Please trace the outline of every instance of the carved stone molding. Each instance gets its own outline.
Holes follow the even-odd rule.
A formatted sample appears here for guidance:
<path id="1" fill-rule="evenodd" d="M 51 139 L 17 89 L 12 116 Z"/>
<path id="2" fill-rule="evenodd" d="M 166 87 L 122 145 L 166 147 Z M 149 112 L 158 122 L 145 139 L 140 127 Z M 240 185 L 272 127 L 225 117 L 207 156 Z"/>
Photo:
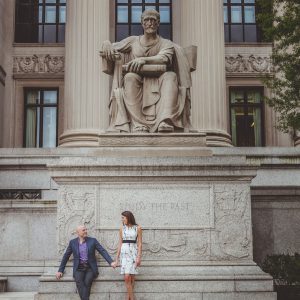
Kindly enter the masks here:
<path id="1" fill-rule="evenodd" d="M 181 261 L 186 260 L 210 260 L 210 230 L 154 230 L 143 230 L 143 260 L 150 260 L 163 261 L 180 259 Z M 113 256 L 115 256 L 118 247 L 119 237 L 119 231 L 103 230 L 98 230 L 96 235 L 100 242 L 108 251 Z"/>
<path id="2" fill-rule="evenodd" d="M 45 55 L 35 54 L 28 56 L 14 56 L 13 61 L 13 72 L 14 76 L 23 75 L 28 75 L 32 76 L 32 75 L 36 76 L 45 75 L 63 75 L 64 71 L 64 66 L 65 60 L 64 56 L 60 56 L 47 54 Z"/>
<path id="3" fill-rule="evenodd" d="M 0 199 L 41 199 L 41 190 L 0 190 Z"/>
<path id="4" fill-rule="evenodd" d="M 268 55 L 253 55 L 255 54 L 248 55 L 244 55 L 239 54 L 235 55 L 227 55 L 225 58 L 225 63 L 226 73 L 231 75 L 236 73 L 240 76 L 244 74 L 252 74 L 256 76 L 260 73 L 272 73 L 272 69 L 273 70 L 271 57 Z"/>

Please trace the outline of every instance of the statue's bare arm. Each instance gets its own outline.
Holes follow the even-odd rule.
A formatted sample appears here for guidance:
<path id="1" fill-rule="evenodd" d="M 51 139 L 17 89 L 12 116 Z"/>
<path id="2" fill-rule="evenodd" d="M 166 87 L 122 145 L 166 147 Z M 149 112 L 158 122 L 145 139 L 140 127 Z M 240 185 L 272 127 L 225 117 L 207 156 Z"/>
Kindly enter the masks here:
<path id="1" fill-rule="evenodd" d="M 105 59 L 110 61 L 114 61 L 118 59 L 118 51 L 115 49 L 110 41 L 107 40 L 103 42 L 102 46 L 102 50 L 100 52 L 101 56 L 105 58 Z"/>
<path id="2" fill-rule="evenodd" d="M 141 69 L 143 65 L 148 64 L 155 64 L 162 65 L 162 64 L 166 65 L 168 62 L 168 60 L 163 58 L 162 56 L 156 55 L 158 56 L 146 57 L 142 57 L 136 58 L 126 64 L 126 71 L 129 72 L 138 73 Z"/>
<path id="3" fill-rule="evenodd" d="M 162 55 L 155 55 L 157 56 L 147 57 L 142 57 L 136 58 L 126 64 L 126 72 L 130 72 L 137 73 L 141 70 L 142 66 L 146 64 L 151 64 L 166 65 L 169 63 L 168 58 Z M 102 47 L 101 56 L 106 58 L 106 59 L 110 61 L 114 61 L 118 59 L 119 58 L 119 54 L 112 43 L 108 40 L 103 43 Z"/>

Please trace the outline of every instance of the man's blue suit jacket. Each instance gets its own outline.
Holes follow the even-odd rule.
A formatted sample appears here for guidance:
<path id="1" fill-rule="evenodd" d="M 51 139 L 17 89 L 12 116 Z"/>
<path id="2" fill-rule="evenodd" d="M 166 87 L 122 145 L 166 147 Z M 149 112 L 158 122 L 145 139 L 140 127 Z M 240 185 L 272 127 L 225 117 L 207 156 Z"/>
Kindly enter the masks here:
<path id="1" fill-rule="evenodd" d="M 108 253 L 100 244 L 96 239 L 91 237 L 87 237 L 86 240 L 88 252 L 88 262 L 96 278 L 99 275 L 95 253 L 96 249 L 108 263 L 110 265 L 113 261 L 109 254 Z M 58 271 L 63 273 L 68 260 L 71 255 L 72 253 L 73 255 L 73 278 L 75 273 L 75 272 L 78 268 L 80 260 L 79 251 L 79 240 L 80 239 L 76 238 L 70 241 L 68 246 L 65 252 L 63 257 Z"/>

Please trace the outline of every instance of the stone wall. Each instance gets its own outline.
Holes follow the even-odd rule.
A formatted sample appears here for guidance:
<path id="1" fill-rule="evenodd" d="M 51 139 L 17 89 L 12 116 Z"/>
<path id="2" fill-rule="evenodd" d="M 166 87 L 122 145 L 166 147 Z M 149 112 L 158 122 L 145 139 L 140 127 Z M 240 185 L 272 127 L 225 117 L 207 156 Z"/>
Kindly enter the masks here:
<path id="1" fill-rule="evenodd" d="M 293 254 L 300 251 L 300 243 L 299 239 L 300 225 L 300 186 L 295 187 L 285 188 L 279 187 L 272 190 L 267 189 L 263 190 L 259 189 L 252 189 L 252 219 L 253 227 L 254 249 L 254 260 L 260 264 L 267 255 L 274 254 L 288 253 Z"/>
<path id="2" fill-rule="evenodd" d="M 70 220 L 70 222 L 57 222 L 57 201 L 59 197 L 56 184 L 51 178 L 46 166 L 54 163 L 66 156 L 86 157 L 91 156 L 111 156 L 120 157 L 130 153 L 134 156 L 142 156 L 133 150 L 121 150 L 110 152 L 104 149 L 0 149 L 0 230 L 2 234 L 0 245 L 0 276 L 9 276 L 9 290 L 13 291 L 24 290 L 37 290 L 38 278 L 46 271 L 54 273 L 61 257 L 66 243 L 58 244 L 57 235 L 57 226 L 65 226 L 66 236 L 62 237 L 63 242 L 71 237 L 75 225 L 82 220 Z M 228 155 L 228 159 L 239 156 L 245 156 L 250 165 L 259 165 L 258 176 L 253 180 L 251 189 L 252 207 L 254 260 L 260 264 L 266 254 L 300 251 L 300 245 L 297 236 L 299 231 L 300 207 L 299 191 L 300 177 L 298 166 L 300 158 L 300 152 L 293 148 L 234 149 L 211 149 L 215 155 Z M 161 252 L 160 257 L 164 260 L 172 260 L 172 253 L 177 257 L 186 247 L 185 227 L 176 232 L 180 235 L 170 237 L 167 230 L 165 240 L 171 241 L 171 245 L 157 244 L 153 238 L 156 229 L 149 223 L 149 230 L 145 231 L 145 251 L 147 259 L 151 260 L 154 253 Z M 160 217 L 159 210 L 172 208 L 176 215 L 176 199 L 165 208 L 159 206 L 155 199 L 164 196 L 155 194 L 153 189 L 152 201 L 148 199 L 151 195 L 140 201 L 141 195 L 137 194 L 134 203 L 125 203 L 117 209 L 123 209 L 130 204 L 130 208 L 137 212 L 142 209 L 156 209 Z M 106 220 L 107 214 L 101 215 L 101 207 L 96 207 L 93 218 L 96 217 L 96 226 L 107 226 L 107 230 L 113 232 L 118 224 L 111 226 L 111 220 Z M 129 187 L 123 184 L 118 186 L 118 190 L 111 190 L 108 186 L 102 185 L 100 197 L 112 196 L 119 193 L 131 195 Z M 115 244 L 114 235 L 102 236 L 97 234 L 111 253 L 115 254 Z M 193 205 L 193 190 L 189 190 L 191 203 L 181 203 L 181 209 L 190 209 Z M 203 218 L 199 224 L 195 221 L 194 226 L 209 227 L 210 220 Z M 202 258 L 205 259 L 205 244 L 196 251 L 201 251 Z M 220 190 L 220 205 L 223 206 L 222 198 L 225 194 Z M 163 250 L 175 246 L 175 253 Z M 144 152 L 144 156 L 154 156 L 152 152 Z M 201 239 L 201 235 L 197 235 L 194 240 Z M 176 186 L 177 191 L 180 195 L 180 186 Z M 197 152 L 193 151 L 190 155 L 195 156 Z M 93 234 L 95 228 L 89 226 Z M 168 155 L 173 156 L 169 149 Z M 86 216 L 88 221 L 92 216 Z M 209 190 L 203 189 L 203 193 Z M 224 229 L 229 230 L 227 225 Z M 202 241 L 206 240 L 203 235 Z M 182 258 L 187 259 L 183 254 Z"/>

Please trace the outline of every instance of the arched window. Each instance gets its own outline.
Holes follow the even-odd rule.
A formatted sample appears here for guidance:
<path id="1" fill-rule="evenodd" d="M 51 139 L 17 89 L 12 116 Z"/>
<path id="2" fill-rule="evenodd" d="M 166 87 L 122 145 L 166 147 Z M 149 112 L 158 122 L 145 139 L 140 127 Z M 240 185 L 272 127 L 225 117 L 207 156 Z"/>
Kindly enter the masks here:
<path id="1" fill-rule="evenodd" d="M 129 36 L 134 35 L 139 35 L 143 34 L 143 29 L 141 25 L 141 15 L 144 10 L 151 9 L 155 9 L 160 12 L 161 18 L 160 23 L 159 34 L 163 37 L 168 39 L 172 39 L 172 0 L 116 0 L 116 15 L 115 38 L 117 42 Z"/>

